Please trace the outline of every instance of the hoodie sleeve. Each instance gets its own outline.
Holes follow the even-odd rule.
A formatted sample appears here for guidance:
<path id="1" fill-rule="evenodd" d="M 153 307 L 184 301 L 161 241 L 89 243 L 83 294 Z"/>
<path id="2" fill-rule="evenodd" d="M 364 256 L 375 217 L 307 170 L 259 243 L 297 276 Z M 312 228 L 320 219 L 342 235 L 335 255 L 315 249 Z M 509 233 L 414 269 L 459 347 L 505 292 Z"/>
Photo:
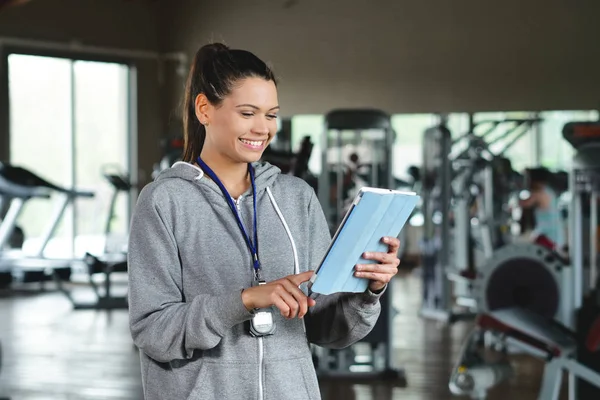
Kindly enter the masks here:
<path id="1" fill-rule="evenodd" d="M 362 339 L 371 331 L 379 316 L 381 307 L 379 299 L 385 290 L 376 294 L 368 290 L 363 293 L 338 293 L 330 295 L 313 294 L 311 297 L 316 300 L 316 305 L 310 308 L 305 320 L 308 338 L 310 342 L 324 347 L 335 348 L 343 348 L 349 346 Z M 311 234 L 309 238 L 309 269 L 317 268 L 328 247 L 331 239 L 327 222 L 322 209 L 314 192 L 313 191 L 308 209 L 309 217 L 309 227 Z"/>
<path id="2" fill-rule="evenodd" d="M 129 278 L 129 310 L 131 334 L 136 346 L 151 358 L 159 362 L 167 362 L 177 359 L 191 358 L 195 349 L 207 349 L 215 347 L 226 333 L 235 325 L 251 319 L 252 315 L 244 306 L 241 297 L 241 290 L 219 295 L 200 295 L 191 299 L 184 299 L 182 285 L 182 276 L 177 244 L 168 220 L 159 206 L 157 191 L 146 188 L 140 194 L 132 220 L 130 232 L 128 258 Z"/>

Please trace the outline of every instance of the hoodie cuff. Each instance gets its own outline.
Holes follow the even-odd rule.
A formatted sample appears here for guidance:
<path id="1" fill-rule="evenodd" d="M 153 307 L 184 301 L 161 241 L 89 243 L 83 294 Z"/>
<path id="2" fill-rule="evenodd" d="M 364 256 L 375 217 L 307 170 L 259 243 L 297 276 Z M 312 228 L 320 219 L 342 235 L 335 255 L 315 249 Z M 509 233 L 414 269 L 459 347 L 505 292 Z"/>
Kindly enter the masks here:
<path id="1" fill-rule="evenodd" d="M 388 284 L 387 284 L 377 293 L 372 292 L 368 287 L 366 291 L 363 295 L 365 302 L 369 304 L 374 304 L 378 303 L 379 300 L 386 291 L 388 287 Z"/>
<path id="2" fill-rule="evenodd" d="M 224 335 L 228 331 L 234 326 L 253 318 L 253 313 L 247 310 L 243 303 L 241 295 L 242 291 L 240 290 L 220 296 L 216 296 L 214 299 L 214 314 L 218 322 L 217 325 L 219 327 L 220 333 Z"/>
<path id="3" fill-rule="evenodd" d="M 374 293 L 367 288 L 366 292 L 356 294 L 350 298 L 350 303 L 352 307 L 358 310 L 363 310 L 367 311 L 373 309 L 379 308 L 379 300 L 384 293 L 387 289 L 388 285 L 387 284 L 379 293 Z"/>

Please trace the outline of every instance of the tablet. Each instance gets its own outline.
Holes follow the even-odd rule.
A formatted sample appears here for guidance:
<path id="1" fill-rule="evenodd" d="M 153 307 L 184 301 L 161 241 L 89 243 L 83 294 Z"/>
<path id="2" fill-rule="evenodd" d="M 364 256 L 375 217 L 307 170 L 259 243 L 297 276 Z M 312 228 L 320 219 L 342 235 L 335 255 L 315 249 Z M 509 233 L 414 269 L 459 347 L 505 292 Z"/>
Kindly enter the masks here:
<path id="1" fill-rule="evenodd" d="M 416 193 L 368 187 L 363 187 L 356 196 L 351 206 L 337 230 L 323 259 L 310 281 L 309 288 L 313 293 L 328 294 L 340 292 L 360 293 L 366 291 L 369 279 L 354 277 L 354 268 L 356 264 L 377 263 L 373 260 L 366 260 L 361 257 L 364 252 L 387 252 L 388 246 L 380 240 L 385 236 L 398 237 L 401 231 L 417 204 L 420 198 Z"/>

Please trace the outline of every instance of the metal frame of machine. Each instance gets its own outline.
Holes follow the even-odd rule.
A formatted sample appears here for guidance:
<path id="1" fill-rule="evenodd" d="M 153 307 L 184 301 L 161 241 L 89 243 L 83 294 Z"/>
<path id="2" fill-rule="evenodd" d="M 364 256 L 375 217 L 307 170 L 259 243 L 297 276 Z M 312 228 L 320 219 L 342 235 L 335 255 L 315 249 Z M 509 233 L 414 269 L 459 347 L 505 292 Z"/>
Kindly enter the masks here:
<path id="1" fill-rule="evenodd" d="M 5 164 L 0 164 L 0 184 L 10 198 L 10 205 L 6 214 L 0 225 L 0 270 L 10 270 L 18 281 L 25 272 L 43 272 L 49 270 L 54 272 L 60 269 L 70 270 L 72 263 L 76 260 L 49 258 L 44 256 L 45 249 L 55 232 L 63 216 L 67 206 L 79 198 L 89 198 L 94 197 L 94 192 L 72 190 L 60 187 L 45 180 L 25 169 Z M 41 241 L 33 255 L 23 254 L 21 250 L 6 250 L 5 246 L 15 229 L 17 220 L 27 201 L 35 197 L 50 198 L 52 194 L 63 195 L 61 199 L 49 221 L 43 234 Z"/>
<path id="2" fill-rule="evenodd" d="M 0 341 L 0 374 L 2 371 L 2 345 Z M 0 397 L 0 400 L 10 400 L 10 398 L 4 397 Z"/>
<path id="3" fill-rule="evenodd" d="M 322 141 L 322 171 L 320 175 L 318 196 L 331 229 L 334 232 L 344 215 L 345 200 L 348 196 L 351 202 L 353 197 L 350 193 L 345 197 L 344 177 L 348 167 L 347 162 L 342 155 L 342 150 L 345 145 L 365 146 L 371 158 L 367 162 L 366 186 L 393 188 L 394 180 L 392 173 L 392 150 L 395 134 L 392 128 L 390 116 L 380 110 L 366 109 L 342 109 L 330 111 L 326 116 Z M 396 381 L 400 387 L 406 384 L 404 370 L 392 365 L 392 327 L 392 320 L 396 312 L 393 308 L 392 291 L 389 287 L 381 300 L 381 316 L 369 335 L 355 345 L 339 350 L 328 349 L 315 346 L 313 350 L 317 372 L 320 378 L 378 379 L 387 379 Z M 370 354 L 358 354 L 361 346 L 370 347 Z M 334 160 L 327 157 L 337 150 Z"/>
<path id="4" fill-rule="evenodd" d="M 569 220 L 570 266 L 556 254 L 549 258 L 550 251 L 534 244 L 527 245 L 520 253 L 513 248 L 501 249 L 496 263 L 511 260 L 528 259 L 539 264 L 548 264 L 548 271 L 560 285 L 560 310 L 557 316 L 543 315 L 539 311 L 516 305 L 507 305 L 495 310 L 488 309 L 478 319 L 475 330 L 467 340 L 449 382 L 449 387 L 454 394 L 469 395 L 475 399 L 486 399 L 487 390 L 510 375 L 505 362 L 501 370 L 478 355 L 478 345 L 483 334 L 490 333 L 495 336 L 495 345 L 505 350 L 509 346 L 516 346 L 529 354 L 547 360 L 539 396 L 539 400 L 554 400 L 558 398 L 564 371 L 569 373 L 569 399 L 586 398 L 597 398 L 600 394 L 600 355 L 585 357 L 600 351 L 600 281 L 598 273 L 598 202 L 600 191 L 600 122 L 567 123 L 563 129 L 563 135 L 576 150 L 570 175 L 569 187 L 572 197 Z M 582 331 L 581 325 L 590 325 L 591 319 L 596 318 L 588 332 Z M 591 308 L 592 316 L 584 311 Z M 489 285 L 491 276 L 484 280 Z M 584 222 L 586 213 L 590 217 Z M 518 280 L 518 274 L 512 278 Z"/>
<path id="5" fill-rule="evenodd" d="M 96 309 L 128 309 L 128 299 L 127 295 L 114 296 L 111 277 L 115 273 L 127 273 L 128 269 L 126 248 L 114 249 L 110 248 L 109 242 L 112 231 L 111 226 L 115 213 L 116 201 L 120 194 L 128 194 L 135 186 L 130 181 L 129 177 L 123 171 L 110 171 L 105 168 L 110 166 L 104 166 L 103 176 L 113 188 L 109 209 L 104 229 L 105 243 L 103 254 L 99 255 L 86 254 L 83 260 L 87 269 L 88 281 L 95 297 L 93 301 L 83 302 L 77 299 L 65 286 L 61 279 L 55 276 L 58 288 L 72 304 L 75 310 Z M 103 284 L 101 289 L 93 278 L 98 275 L 103 275 Z"/>
<path id="6" fill-rule="evenodd" d="M 478 275 L 474 282 L 474 292 L 480 313 L 486 313 L 502 308 L 502 301 L 512 301 L 512 299 L 499 299 L 492 296 L 500 290 L 510 291 L 519 289 L 511 286 L 511 277 L 520 272 L 521 279 L 514 283 L 530 288 L 529 294 L 523 293 L 525 297 L 522 302 L 528 302 L 530 307 L 537 307 L 536 311 L 550 318 L 555 318 L 566 325 L 570 322 L 570 315 L 574 306 L 570 293 L 572 284 L 571 271 L 569 267 L 565 265 L 564 260 L 548 249 L 539 245 L 528 243 L 519 243 L 508 245 L 498 249 L 478 271 Z M 542 306 L 531 304 L 531 297 L 540 294 L 545 298 L 538 303 Z M 535 288 L 541 291 L 535 293 Z M 495 289 L 489 286 L 496 285 Z M 529 282 L 522 281 L 527 278 Z"/>
<path id="7" fill-rule="evenodd" d="M 422 209 L 425 222 L 421 251 L 423 271 L 423 302 L 420 316 L 450 323 L 475 317 L 478 309 L 477 296 L 473 292 L 473 285 L 478 273 L 478 267 L 485 264 L 485 260 L 493 255 L 495 250 L 505 243 L 505 238 L 496 222 L 500 218 L 495 206 L 500 194 L 495 191 L 496 182 L 493 163 L 504 155 L 508 149 L 541 120 L 536 118 L 526 119 L 510 119 L 472 123 L 468 133 L 454 139 L 443 121 L 437 126 L 427 129 L 424 133 L 422 187 L 421 195 L 423 199 Z M 472 254 L 474 233 L 478 237 L 482 250 L 480 256 Z M 497 133 L 497 127 L 511 125 L 505 132 L 486 142 L 492 133 Z M 491 125 L 482 135 L 474 134 L 475 127 L 484 124 Z M 504 147 L 494 153 L 489 147 L 504 140 Z M 477 205 L 477 224 L 473 224 L 472 203 Z M 460 142 L 466 143 L 465 150 L 456 150 Z"/>

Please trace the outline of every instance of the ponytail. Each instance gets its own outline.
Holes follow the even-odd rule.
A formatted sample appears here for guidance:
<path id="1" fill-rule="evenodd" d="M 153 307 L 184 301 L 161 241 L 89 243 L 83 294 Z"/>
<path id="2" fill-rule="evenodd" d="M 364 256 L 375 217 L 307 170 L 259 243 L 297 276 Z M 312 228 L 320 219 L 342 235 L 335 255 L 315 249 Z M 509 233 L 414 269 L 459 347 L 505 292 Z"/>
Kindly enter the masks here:
<path id="1" fill-rule="evenodd" d="M 214 43 L 203 46 L 197 51 L 189 72 L 186 84 L 183 105 L 183 113 L 184 143 L 183 162 L 194 162 L 200 156 L 206 137 L 206 127 L 201 124 L 196 115 L 195 104 L 196 97 L 200 94 L 204 94 L 212 105 L 218 106 L 231 91 L 238 80 L 253 77 L 259 77 L 277 83 L 271 69 L 261 60 L 250 52 L 243 50 L 231 50 L 226 45 L 219 43 Z"/>
<path id="2" fill-rule="evenodd" d="M 186 84 L 184 97 L 183 108 L 184 149 L 183 156 L 183 161 L 188 162 L 194 162 L 196 158 L 200 155 L 206 136 L 206 128 L 201 124 L 196 115 L 195 108 L 195 102 L 197 87 L 196 69 L 198 68 L 200 52 L 198 52 L 190 69 Z"/>

